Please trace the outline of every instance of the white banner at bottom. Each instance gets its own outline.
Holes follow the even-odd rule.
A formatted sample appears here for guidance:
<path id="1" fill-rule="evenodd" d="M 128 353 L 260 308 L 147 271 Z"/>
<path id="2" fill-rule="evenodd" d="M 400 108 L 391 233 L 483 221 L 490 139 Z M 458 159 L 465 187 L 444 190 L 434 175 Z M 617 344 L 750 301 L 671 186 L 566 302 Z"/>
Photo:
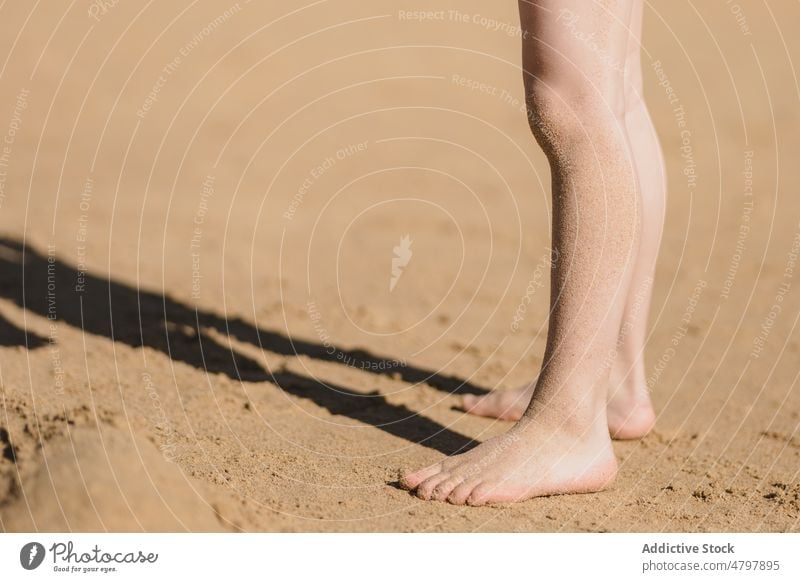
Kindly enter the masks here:
<path id="1" fill-rule="evenodd" d="M 580 576 L 588 580 L 734 580 L 767 581 L 800 580 L 800 534 L 561 534 L 0 534 L 0 580 L 88 580 L 107 581 L 181 579 L 197 574 L 198 580 L 221 579 L 314 580 L 377 581 L 442 580 L 545 580 L 576 579 Z"/>

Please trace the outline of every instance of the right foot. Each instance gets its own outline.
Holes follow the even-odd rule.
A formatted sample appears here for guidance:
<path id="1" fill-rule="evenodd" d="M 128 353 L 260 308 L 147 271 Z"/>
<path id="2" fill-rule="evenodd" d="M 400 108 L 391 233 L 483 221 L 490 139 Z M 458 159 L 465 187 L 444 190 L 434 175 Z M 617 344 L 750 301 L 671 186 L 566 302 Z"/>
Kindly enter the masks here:
<path id="1" fill-rule="evenodd" d="M 637 382 L 628 381 L 616 382 L 617 388 L 610 393 L 607 406 L 608 428 L 612 438 L 624 440 L 644 438 L 655 425 L 655 415 L 642 373 L 642 379 Z M 485 396 L 463 395 L 460 408 L 469 414 L 511 421 L 519 421 L 528 406 L 534 393 L 535 383 L 515 389 L 494 391 Z"/>
<path id="2" fill-rule="evenodd" d="M 595 492 L 608 488 L 617 473 L 617 463 L 603 418 L 598 426 L 569 427 L 561 416 L 550 414 L 535 414 L 522 420 L 506 433 L 485 442 L 465 453 L 450 457 L 426 468 L 405 474 L 400 481 L 400 485 L 422 499 L 444 501 L 459 505 L 481 505 L 522 501 L 532 497 L 562 494 Z"/>

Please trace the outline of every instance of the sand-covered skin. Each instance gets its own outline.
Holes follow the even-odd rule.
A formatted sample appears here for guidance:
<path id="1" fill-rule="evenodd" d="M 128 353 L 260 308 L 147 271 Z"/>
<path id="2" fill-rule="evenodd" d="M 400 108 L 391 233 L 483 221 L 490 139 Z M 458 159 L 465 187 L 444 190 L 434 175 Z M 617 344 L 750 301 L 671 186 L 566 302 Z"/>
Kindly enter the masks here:
<path id="1" fill-rule="evenodd" d="M 513 388 L 534 378 L 543 352 L 547 318 L 549 191 L 547 163 L 528 130 L 524 111 L 516 5 L 426 4 L 424 10 L 459 10 L 421 22 L 389 2 L 359 3 L 347 0 L 306 9 L 248 4 L 153 5 L 118 4 L 93 18 L 82 5 L 67 15 L 14 2 L 2 8 L 0 111 L 0 185 L 0 517 L 3 529 L 17 530 L 22 486 L 41 470 L 42 450 L 64 450 L 70 434 L 132 434 L 172 469 L 159 486 L 208 518 L 183 528 L 166 519 L 145 528 L 279 531 L 788 531 L 800 525 L 800 392 L 797 381 L 800 268 L 793 253 L 800 250 L 799 88 L 795 79 L 800 40 L 787 29 L 800 15 L 797 5 L 745 6 L 739 21 L 728 5 L 669 4 L 646 14 L 643 57 L 647 98 L 662 140 L 670 182 L 666 230 L 656 275 L 646 367 L 658 418 L 656 430 L 642 441 L 614 443 L 621 470 L 612 489 L 597 494 L 536 499 L 513 506 L 466 508 L 421 501 L 391 484 L 399 475 L 505 431 L 509 423 L 465 415 L 450 392 Z M 413 242 L 391 292 L 392 261 L 407 234 Z M 135 469 L 143 464 L 131 443 L 117 448 Z M 98 481 L 115 470 L 100 463 Z"/>

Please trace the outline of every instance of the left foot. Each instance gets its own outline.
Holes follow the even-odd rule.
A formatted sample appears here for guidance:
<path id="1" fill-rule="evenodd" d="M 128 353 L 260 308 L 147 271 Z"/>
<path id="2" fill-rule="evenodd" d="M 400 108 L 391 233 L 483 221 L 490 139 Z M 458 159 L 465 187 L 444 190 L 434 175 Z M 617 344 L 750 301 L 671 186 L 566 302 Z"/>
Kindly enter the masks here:
<path id="1" fill-rule="evenodd" d="M 578 428 L 565 426 L 566 422 L 551 414 L 540 414 L 533 417 L 525 417 L 505 434 L 487 441 L 465 453 L 448 458 L 439 463 L 404 476 L 399 483 L 422 499 L 445 501 L 454 504 L 480 505 L 521 501 L 534 497 L 560 494 L 597 492 L 609 486 L 615 478 L 617 465 L 604 416 L 595 425 Z"/>
<path id="2" fill-rule="evenodd" d="M 623 440 L 643 438 L 654 428 L 656 418 L 646 381 L 643 367 L 624 360 L 617 364 L 611 374 L 607 408 L 608 430 L 612 438 Z M 519 421 L 527 409 L 534 393 L 535 383 L 513 389 L 496 390 L 482 396 L 472 395 L 462 395 L 460 408 L 470 414 L 510 421 Z M 635 371 L 629 372 L 630 366 Z"/>
<path id="3" fill-rule="evenodd" d="M 608 397 L 607 412 L 609 431 L 612 438 L 622 440 L 640 439 L 647 435 L 654 428 L 656 417 L 645 378 L 644 368 L 639 366 L 629 373 L 623 373 L 616 370 L 612 372 Z"/>
<path id="4" fill-rule="evenodd" d="M 514 389 L 495 390 L 485 395 L 476 395 L 466 394 L 461 397 L 460 409 L 473 415 L 511 421 L 518 421 L 522 416 L 530 403 L 534 390 L 534 383 Z"/>

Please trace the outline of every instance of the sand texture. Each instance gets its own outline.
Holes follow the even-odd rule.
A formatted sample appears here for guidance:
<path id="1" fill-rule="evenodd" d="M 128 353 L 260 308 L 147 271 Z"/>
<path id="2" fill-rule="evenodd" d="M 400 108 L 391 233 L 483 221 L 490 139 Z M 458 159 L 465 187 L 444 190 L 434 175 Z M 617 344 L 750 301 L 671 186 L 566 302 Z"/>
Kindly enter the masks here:
<path id="1" fill-rule="evenodd" d="M 666 157 L 670 183 L 665 237 L 657 271 L 646 354 L 648 379 L 658 414 L 657 430 L 642 441 L 614 443 L 621 467 L 615 486 L 600 494 L 543 498 L 511 506 L 467 508 L 418 500 L 391 484 L 401 474 L 506 430 L 509 423 L 468 416 L 454 408 L 459 394 L 516 387 L 536 376 L 544 348 L 548 308 L 550 196 L 548 167 L 525 122 L 516 3 L 434 2 L 406 8 L 387 2 L 331 1 L 313 4 L 200 2 L 120 3 L 101 9 L 9 2 L 0 10 L 0 401 L 0 530 L 243 531 L 789 531 L 800 527 L 800 389 L 798 385 L 800 297 L 800 89 L 796 75 L 800 38 L 791 28 L 800 18 L 798 3 L 710 3 L 666 2 L 646 12 L 643 57 L 647 97 Z M 423 21 L 400 11 L 423 8 L 443 13 Z"/>

